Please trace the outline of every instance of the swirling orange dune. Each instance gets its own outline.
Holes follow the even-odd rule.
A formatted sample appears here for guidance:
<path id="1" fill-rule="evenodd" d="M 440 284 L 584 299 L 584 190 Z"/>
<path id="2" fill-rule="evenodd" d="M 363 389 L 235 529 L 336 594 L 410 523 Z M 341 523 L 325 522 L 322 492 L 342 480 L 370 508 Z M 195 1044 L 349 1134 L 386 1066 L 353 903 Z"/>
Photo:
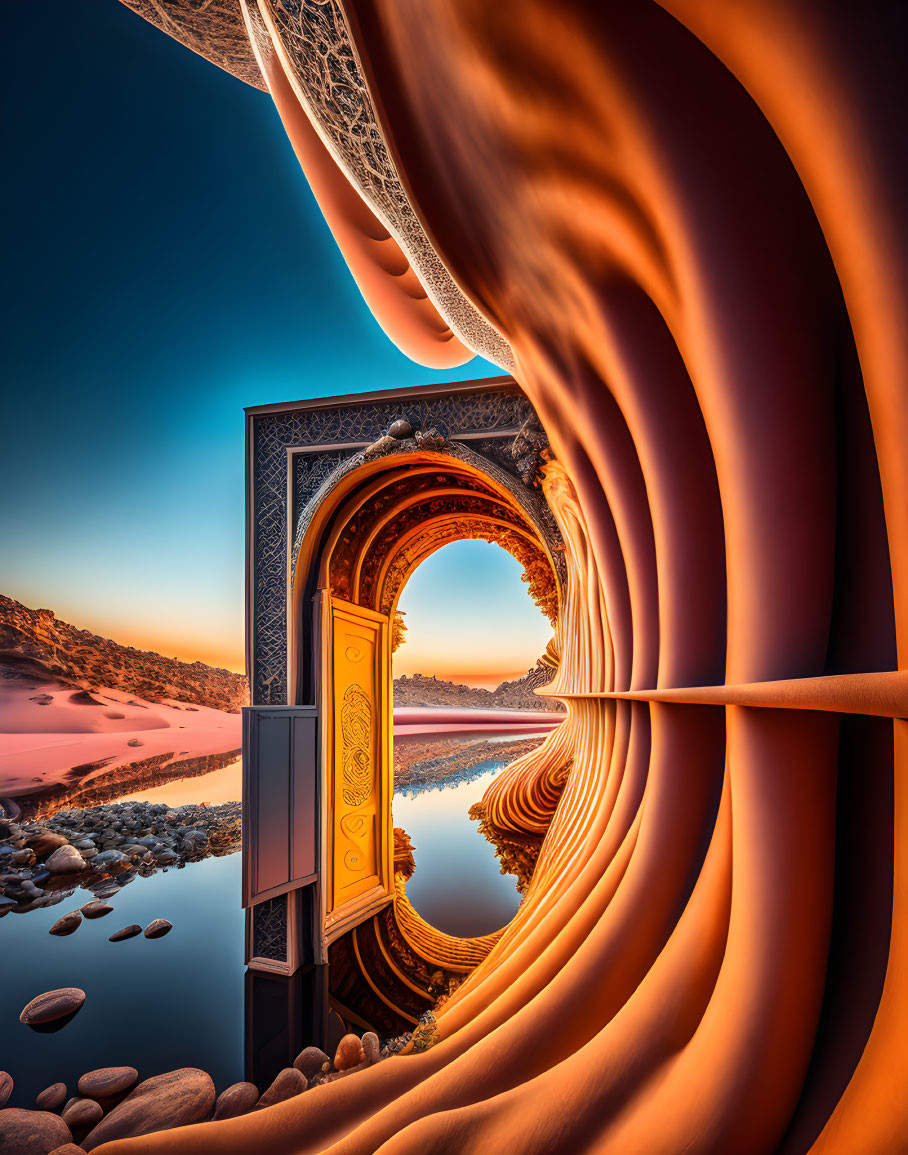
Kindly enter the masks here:
<path id="1" fill-rule="evenodd" d="M 343 0 L 235 0 L 207 6 L 132 2 L 178 37 L 186 14 L 230 27 L 250 75 L 258 68 L 354 275 L 389 337 L 425 364 L 456 364 L 477 346 L 501 348 L 545 425 L 556 457 L 543 486 L 565 540 L 568 582 L 558 627 L 559 672 L 549 691 L 568 703 L 568 720 L 489 789 L 486 811 L 500 829 L 546 836 L 520 913 L 437 1016 L 437 1043 L 425 1053 L 401 1056 L 253 1115 L 103 1145 L 98 1155 L 150 1152 L 514 1153 L 595 1152 L 599 1155 L 891 1155 L 908 1150 L 908 731 L 908 215 L 904 211 L 905 16 L 899 5 L 775 0 L 561 0 Z M 416 245 L 356 175 L 304 96 L 299 50 L 287 30 L 315 8 L 348 27 L 386 146 L 419 227 L 465 306 L 456 319 L 450 289 L 426 276 Z M 205 53 L 205 37 L 181 36 Z"/>

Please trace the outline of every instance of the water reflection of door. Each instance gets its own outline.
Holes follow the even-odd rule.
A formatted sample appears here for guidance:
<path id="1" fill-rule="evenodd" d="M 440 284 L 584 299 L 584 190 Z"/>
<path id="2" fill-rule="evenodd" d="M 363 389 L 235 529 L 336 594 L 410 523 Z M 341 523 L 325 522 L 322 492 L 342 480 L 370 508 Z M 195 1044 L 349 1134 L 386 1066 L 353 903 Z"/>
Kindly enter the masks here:
<path id="1" fill-rule="evenodd" d="M 329 792 L 329 831 L 326 936 L 328 942 L 388 900 L 391 891 L 391 744 L 390 661 L 388 619 L 374 612 L 332 597 L 330 603 L 329 669 L 326 676 L 328 731 L 331 742 L 327 764 Z"/>

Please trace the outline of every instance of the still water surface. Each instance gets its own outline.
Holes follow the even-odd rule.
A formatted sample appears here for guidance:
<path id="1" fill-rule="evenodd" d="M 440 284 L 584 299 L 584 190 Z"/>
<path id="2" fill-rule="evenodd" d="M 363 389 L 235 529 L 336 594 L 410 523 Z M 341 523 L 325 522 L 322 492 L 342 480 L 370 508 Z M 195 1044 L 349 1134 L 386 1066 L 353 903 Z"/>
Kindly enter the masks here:
<path id="1" fill-rule="evenodd" d="M 72 1092 L 81 1073 L 103 1066 L 132 1065 L 143 1077 L 189 1065 L 209 1071 L 218 1090 L 244 1078 L 244 918 L 240 903 L 241 856 L 234 853 L 135 879 L 109 901 L 115 912 L 96 920 L 84 920 L 76 933 L 63 938 L 48 935 L 49 927 L 62 915 L 94 897 L 83 889 L 56 906 L 3 917 L 0 929 L 0 1068 L 10 1072 L 16 1084 L 8 1106 L 32 1107 L 35 1095 L 53 1082 L 64 1081 Z M 496 930 L 512 918 L 520 902 L 513 877 L 501 875 L 493 850 L 466 815 L 503 763 L 473 767 L 468 781 L 399 792 L 393 799 L 393 820 L 411 835 L 417 871 L 408 884 L 408 896 L 424 918 L 448 933 L 470 937 Z M 88 995 L 81 1011 L 59 1031 L 39 1034 L 17 1021 L 22 1007 L 39 993 L 65 986 L 80 986 Z M 239 764 L 202 777 L 128 796 L 175 805 L 239 797 Z M 144 926 L 158 916 L 173 922 L 173 930 L 161 940 L 138 938 L 110 944 L 108 935 L 132 922 Z"/>
<path id="2" fill-rule="evenodd" d="M 407 884 L 407 896 L 424 919 L 446 933 L 463 937 L 473 937 L 497 931 L 513 918 L 520 901 L 514 875 L 502 875 L 492 847 L 478 831 L 478 824 L 468 819 L 469 807 L 480 798 L 503 763 L 487 763 L 485 772 L 470 780 L 416 793 L 401 791 L 395 794 L 392 807 L 394 825 L 406 830 L 413 844 L 416 872 Z"/>

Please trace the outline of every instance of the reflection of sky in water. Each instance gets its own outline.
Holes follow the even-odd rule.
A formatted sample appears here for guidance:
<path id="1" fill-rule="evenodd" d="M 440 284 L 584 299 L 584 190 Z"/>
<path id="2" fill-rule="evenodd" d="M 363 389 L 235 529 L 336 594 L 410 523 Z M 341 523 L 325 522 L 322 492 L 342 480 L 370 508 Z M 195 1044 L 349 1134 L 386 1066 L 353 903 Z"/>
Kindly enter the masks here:
<path id="1" fill-rule="evenodd" d="M 240 903 L 240 854 L 204 860 L 131 882 L 110 900 L 114 912 L 96 920 L 84 920 L 76 933 L 63 938 L 49 935 L 47 930 L 61 915 L 91 900 L 93 894 L 81 889 L 58 905 L 21 914 L 7 914 L 0 922 L 3 980 L 0 984 L 0 1064 L 12 1074 L 16 1085 L 9 1106 L 32 1107 L 35 1094 L 56 1081 L 66 1082 L 72 1092 L 81 1073 L 105 1066 L 132 1065 L 145 1077 L 186 1066 L 198 1066 L 211 1074 L 219 1090 L 243 1077 L 243 1030 L 244 918 Z M 60 1032 L 40 1034 L 17 1022 L 20 1011 L 35 994 L 67 986 L 82 987 L 88 998 L 79 1013 Z M 150 941 L 141 936 L 114 944 L 106 941 L 113 932 L 134 922 L 144 926 L 156 917 L 166 917 L 175 927 L 166 937 Z"/>
<path id="2" fill-rule="evenodd" d="M 416 872 L 407 885 L 407 893 L 413 905 L 425 919 L 440 930 L 453 935 L 472 937 L 489 933 L 502 927 L 514 916 L 520 901 L 514 876 L 502 875 L 493 848 L 478 831 L 478 823 L 468 820 L 469 807 L 481 798 L 497 770 L 491 769 L 468 781 L 447 785 L 408 796 L 402 791 L 395 793 L 393 801 L 393 823 L 408 833 L 413 844 Z"/>
<path id="3" fill-rule="evenodd" d="M 221 769 L 199 776 L 180 779 L 155 787 L 144 788 L 118 798 L 117 801 L 144 801 L 165 804 L 172 807 L 206 803 L 214 805 L 240 800 L 242 791 L 242 763 L 240 758 Z"/>
<path id="4" fill-rule="evenodd" d="M 59 1080 L 73 1088 L 81 1073 L 101 1066 L 133 1065 L 143 1077 L 185 1066 L 197 1066 L 211 1073 L 219 1090 L 243 1077 L 243 914 L 240 904 L 241 855 L 231 854 L 134 880 L 110 900 L 115 912 L 99 920 L 85 920 L 75 934 L 61 938 L 48 935 L 48 928 L 62 915 L 94 897 L 83 889 L 57 905 L 0 919 L 0 954 L 4 976 L 0 987 L 0 1065 L 12 1074 L 16 1085 L 9 1106 L 31 1107 L 38 1091 Z M 459 772 L 460 781 L 394 794 L 393 820 L 411 835 L 417 869 L 406 890 L 422 917 L 447 933 L 469 937 L 497 930 L 511 920 L 520 902 L 513 876 L 501 876 L 493 849 L 468 818 L 469 807 L 480 799 L 501 763 L 487 763 Z M 239 799 L 241 770 L 239 761 L 219 771 L 135 792 L 131 797 L 177 805 Z M 23 1005 L 40 992 L 66 986 L 83 987 L 88 997 L 81 1011 L 58 1033 L 35 1033 L 17 1021 Z M 138 938 L 111 944 L 107 936 L 131 922 L 144 926 L 157 916 L 171 920 L 175 929 L 160 941 Z"/>

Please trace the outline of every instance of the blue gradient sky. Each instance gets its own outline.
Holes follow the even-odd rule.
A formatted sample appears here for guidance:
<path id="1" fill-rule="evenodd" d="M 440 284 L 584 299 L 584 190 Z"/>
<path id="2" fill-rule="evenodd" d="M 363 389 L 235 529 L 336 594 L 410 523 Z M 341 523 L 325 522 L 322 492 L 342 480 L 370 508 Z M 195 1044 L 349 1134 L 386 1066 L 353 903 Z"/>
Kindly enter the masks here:
<path id="1" fill-rule="evenodd" d="M 308 190 L 269 98 L 203 61 L 112 0 L 33 0 L 5 7 L 2 45 L 5 110 L 2 125 L 4 249 L 2 362 L 3 430 L 0 458 L 0 590 L 32 606 L 48 606 L 66 620 L 128 644 L 242 669 L 243 405 L 497 375 L 497 369 L 481 359 L 446 373 L 413 364 L 384 336 L 366 307 Z M 487 577 L 449 550 L 451 571 Z"/>
<path id="2" fill-rule="evenodd" d="M 494 688 L 499 681 L 523 675 L 544 651 L 553 631 L 551 625 L 528 596 L 520 564 L 499 546 L 477 540 L 452 543 L 433 554 L 417 568 L 404 589 L 398 608 L 406 614 L 406 642 L 394 656 L 394 675 L 418 673 L 438 673 L 442 662 L 446 679 Z M 478 655 L 489 669 L 477 661 Z"/>

